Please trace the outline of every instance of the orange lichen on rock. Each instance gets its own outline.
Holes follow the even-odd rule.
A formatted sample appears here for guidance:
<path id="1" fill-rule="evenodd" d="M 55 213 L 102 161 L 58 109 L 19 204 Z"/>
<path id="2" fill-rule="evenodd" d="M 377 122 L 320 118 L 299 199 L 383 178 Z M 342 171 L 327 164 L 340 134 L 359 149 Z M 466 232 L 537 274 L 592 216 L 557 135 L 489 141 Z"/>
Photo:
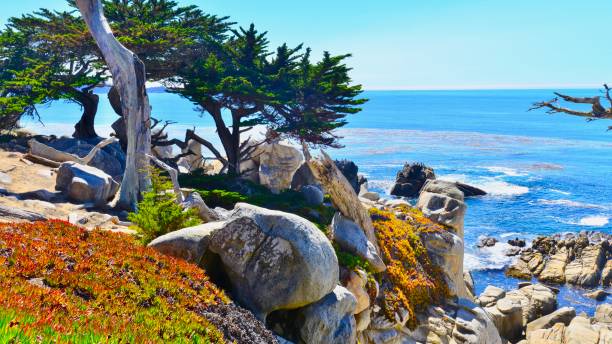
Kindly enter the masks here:
<path id="1" fill-rule="evenodd" d="M 441 269 L 432 263 L 419 237 L 418 232 L 446 230 L 425 217 L 419 210 L 408 207 L 402 207 L 397 210 L 406 215 L 406 220 L 400 220 L 391 212 L 374 209 L 370 210 L 383 260 L 387 266 L 387 270 L 382 274 L 381 283 L 382 306 L 386 315 L 390 320 L 394 320 L 396 314 L 402 314 L 401 310 L 407 311 L 408 320 L 407 325 L 413 329 L 417 324 L 416 313 L 425 310 L 428 306 L 442 302 L 448 294 L 448 289 L 443 277 Z"/>
<path id="2" fill-rule="evenodd" d="M 0 321 L 0 333 L 3 317 L 11 316 L 10 329 L 18 328 L 17 339 L 40 338 L 46 341 L 125 342 L 189 342 L 218 343 L 224 341 L 222 333 L 203 316 L 212 307 L 220 307 L 229 302 L 225 294 L 209 281 L 203 270 L 194 265 L 162 255 L 138 244 L 128 235 L 99 231 L 87 231 L 62 221 L 32 223 L 0 224 Z"/>

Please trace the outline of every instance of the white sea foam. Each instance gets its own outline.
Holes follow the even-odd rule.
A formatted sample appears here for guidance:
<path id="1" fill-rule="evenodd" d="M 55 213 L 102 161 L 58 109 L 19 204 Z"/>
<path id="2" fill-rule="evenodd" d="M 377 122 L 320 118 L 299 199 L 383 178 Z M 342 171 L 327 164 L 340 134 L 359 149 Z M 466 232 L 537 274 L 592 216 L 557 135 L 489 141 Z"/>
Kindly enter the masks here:
<path id="1" fill-rule="evenodd" d="M 507 232 L 509 233 L 504 233 L 500 234 L 501 239 L 502 238 L 515 237 L 523 236 L 524 234 L 525 233 L 513 232 Z"/>
<path id="2" fill-rule="evenodd" d="M 537 203 L 547 205 L 556 205 L 568 207 L 583 208 L 602 209 L 606 208 L 604 207 L 599 205 L 579 202 L 565 199 L 550 200 L 544 199 L 538 199 Z"/>
<path id="3" fill-rule="evenodd" d="M 551 192 L 553 192 L 565 195 L 571 195 L 571 193 L 569 192 L 556 189 L 550 189 Z"/>
<path id="4" fill-rule="evenodd" d="M 609 218 L 605 216 L 602 216 L 599 215 L 595 216 L 588 216 L 581 219 L 580 220 L 577 224 L 583 226 L 602 227 L 608 224 L 609 222 Z"/>
<path id="5" fill-rule="evenodd" d="M 504 254 L 511 247 L 508 243 L 499 242 L 492 247 L 488 247 L 482 248 L 470 253 L 466 252 L 464 258 L 464 270 L 478 270 L 501 269 L 512 263 L 514 257 L 509 257 Z"/>
<path id="6" fill-rule="evenodd" d="M 489 171 L 495 173 L 501 173 L 507 176 L 516 177 L 522 176 L 526 176 L 527 174 L 516 169 L 507 167 L 493 166 L 489 166 L 491 167 L 484 167 Z"/>
<path id="7" fill-rule="evenodd" d="M 438 179 L 450 181 L 455 181 L 465 183 L 482 189 L 492 196 L 512 196 L 521 195 L 529 192 L 529 188 L 524 186 L 517 185 L 506 182 L 497 177 L 482 177 L 471 180 L 464 174 L 449 174 L 438 177 Z"/>
<path id="8" fill-rule="evenodd" d="M 529 188 L 528 187 L 512 184 L 504 181 L 498 180 L 490 180 L 482 183 L 478 183 L 474 185 L 481 188 L 485 191 L 490 195 L 497 196 L 513 196 L 525 194 L 529 192 Z"/>
<path id="9" fill-rule="evenodd" d="M 369 190 L 370 189 L 381 189 L 385 191 L 383 192 L 389 193 L 394 184 L 394 181 L 388 180 L 368 180 L 367 185 Z"/>

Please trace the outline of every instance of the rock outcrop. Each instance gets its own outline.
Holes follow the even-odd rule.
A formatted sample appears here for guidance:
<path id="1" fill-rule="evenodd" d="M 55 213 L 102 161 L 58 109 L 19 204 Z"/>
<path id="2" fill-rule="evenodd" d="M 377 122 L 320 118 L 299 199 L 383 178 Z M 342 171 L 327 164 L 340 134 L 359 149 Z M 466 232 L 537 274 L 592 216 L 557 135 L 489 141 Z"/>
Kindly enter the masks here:
<path id="1" fill-rule="evenodd" d="M 463 238 L 464 217 L 467 208 L 464 202 L 463 194 L 453 183 L 439 180 L 433 180 L 427 182 L 423 187 L 417 202 L 417 207 L 422 210 L 425 215 L 434 221 L 451 227 Z"/>
<path id="2" fill-rule="evenodd" d="M 336 167 L 340 170 L 354 190 L 358 195 L 360 192 L 360 185 L 358 173 L 358 167 L 353 161 L 347 160 L 335 160 Z"/>
<path id="3" fill-rule="evenodd" d="M 357 224 L 338 213 L 337 212 L 332 221 L 332 235 L 333 239 L 342 249 L 359 257 L 367 261 L 376 272 L 384 271 L 386 267 L 382 259 L 378 254 L 373 244 L 368 240 L 363 231 Z"/>
<path id="4" fill-rule="evenodd" d="M 421 233 L 421 239 L 433 261 L 443 269 L 451 295 L 469 298 L 463 277 L 463 262 L 464 252 L 463 229 L 466 206 L 463 200 L 463 193 L 451 183 L 437 180 L 429 180 L 424 187 L 417 202 L 417 207 L 430 219 L 453 229 L 455 233 L 450 231 L 429 233 L 425 232 Z"/>
<path id="5" fill-rule="evenodd" d="M 419 193 L 424 185 L 428 180 L 432 180 L 436 178 L 433 169 L 422 164 L 412 164 L 406 163 L 403 167 L 401 171 L 398 172 L 395 183 L 390 193 L 395 196 L 409 197 L 411 198 L 419 196 Z"/>
<path id="6" fill-rule="evenodd" d="M 298 311 L 297 319 L 299 338 L 298 343 L 303 344 L 352 344 L 356 343 L 356 322 L 353 316 L 357 302 L 354 295 L 341 286 L 337 286 L 333 291 L 318 301 L 309 305 Z"/>
<path id="7" fill-rule="evenodd" d="M 104 205 L 111 200 L 119 189 L 119 185 L 112 177 L 101 170 L 94 167 L 88 166 L 73 162 L 66 162 L 61 164 L 58 170 L 56 180 L 56 189 L 63 192 L 70 200 L 81 203 L 93 203 L 99 206 Z"/>
<path id="8" fill-rule="evenodd" d="M 221 274 L 223 279 L 228 281 L 231 293 L 238 302 L 252 311 L 258 318 L 263 319 L 272 311 L 301 308 L 317 301 L 334 290 L 339 281 L 339 272 L 338 261 L 331 243 L 315 225 L 296 215 L 266 209 L 247 204 L 239 203 L 224 221 L 218 221 L 169 233 L 154 240 L 148 245 L 161 252 L 198 264 L 203 267 L 216 271 L 211 275 Z"/>
<path id="9" fill-rule="evenodd" d="M 582 232 L 577 235 L 573 234 L 562 235 L 558 234 L 548 237 L 539 237 L 534 240 L 531 247 L 522 249 L 520 255 L 513 264 L 506 269 L 506 274 L 513 277 L 524 279 L 535 277 L 544 282 L 561 284 L 566 283 L 587 288 L 593 288 L 599 285 L 606 287 L 610 285 L 612 269 L 612 236 L 596 232 Z"/>
<path id="10" fill-rule="evenodd" d="M 215 231 L 210 238 L 209 249 L 220 257 L 232 287 L 232 293 L 237 300 L 255 313 L 259 318 L 264 319 L 268 313 L 280 309 L 293 309 L 303 307 L 319 300 L 334 289 L 338 282 L 338 262 L 331 244 L 319 229 L 310 222 L 298 216 L 239 203 L 221 228 Z"/>
<path id="11" fill-rule="evenodd" d="M 364 232 L 369 242 L 373 244 L 378 252 L 377 242 L 372 221 L 368 212 L 364 207 L 352 186 L 337 167 L 334 161 L 322 150 L 321 155 L 318 159 L 313 159 L 307 151 L 306 154 L 306 160 L 316 180 L 330 196 L 332 202 L 336 209 L 338 209 L 342 215 L 356 223 Z"/>
<path id="12" fill-rule="evenodd" d="M 292 181 L 295 173 L 301 165 L 303 161 L 302 154 L 296 149 L 292 147 L 283 145 L 279 143 L 271 143 L 261 147 L 261 154 L 259 154 L 259 171 L 258 176 L 260 184 L 264 185 L 274 193 L 278 193 L 283 190 L 291 188 Z"/>

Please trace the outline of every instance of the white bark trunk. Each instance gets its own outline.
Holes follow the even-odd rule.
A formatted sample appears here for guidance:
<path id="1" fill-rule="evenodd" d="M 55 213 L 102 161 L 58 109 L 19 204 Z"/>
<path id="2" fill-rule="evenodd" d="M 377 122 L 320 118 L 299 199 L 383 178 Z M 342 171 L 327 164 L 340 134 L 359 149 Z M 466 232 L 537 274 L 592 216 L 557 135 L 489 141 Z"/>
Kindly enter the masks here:
<path id="1" fill-rule="evenodd" d="M 100 0 L 76 0 L 77 6 L 92 35 L 101 51 L 113 77 L 113 82 L 119 89 L 123 113 L 126 117 L 128 142 L 127 150 L 126 167 L 121 187 L 120 195 L 117 206 L 125 209 L 134 210 L 142 191 L 146 190 L 150 184 L 148 173 L 148 155 L 150 151 L 150 107 L 145 85 L 145 71 L 143 62 L 133 53 L 122 45 L 114 36 L 103 12 L 103 7 Z"/>

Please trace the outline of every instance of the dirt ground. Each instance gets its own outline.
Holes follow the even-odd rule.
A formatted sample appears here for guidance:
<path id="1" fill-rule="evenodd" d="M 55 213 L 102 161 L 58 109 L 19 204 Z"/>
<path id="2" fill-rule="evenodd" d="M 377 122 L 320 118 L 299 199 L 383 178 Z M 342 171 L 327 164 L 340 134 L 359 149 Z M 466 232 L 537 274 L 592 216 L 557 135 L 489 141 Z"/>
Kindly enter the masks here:
<path id="1" fill-rule="evenodd" d="M 0 150 L 0 205 L 39 213 L 50 219 L 66 220 L 89 229 L 99 228 L 105 230 L 133 233 L 127 226 L 129 224 L 119 220 L 119 216 L 126 214 L 117 213 L 110 209 L 96 209 L 92 205 L 71 203 L 59 192 L 55 190 L 56 172 L 54 168 L 30 162 L 24 159 L 22 153 Z M 0 216 L 0 222 L 10 222 L 19 221 L 19 219 Z"/>

